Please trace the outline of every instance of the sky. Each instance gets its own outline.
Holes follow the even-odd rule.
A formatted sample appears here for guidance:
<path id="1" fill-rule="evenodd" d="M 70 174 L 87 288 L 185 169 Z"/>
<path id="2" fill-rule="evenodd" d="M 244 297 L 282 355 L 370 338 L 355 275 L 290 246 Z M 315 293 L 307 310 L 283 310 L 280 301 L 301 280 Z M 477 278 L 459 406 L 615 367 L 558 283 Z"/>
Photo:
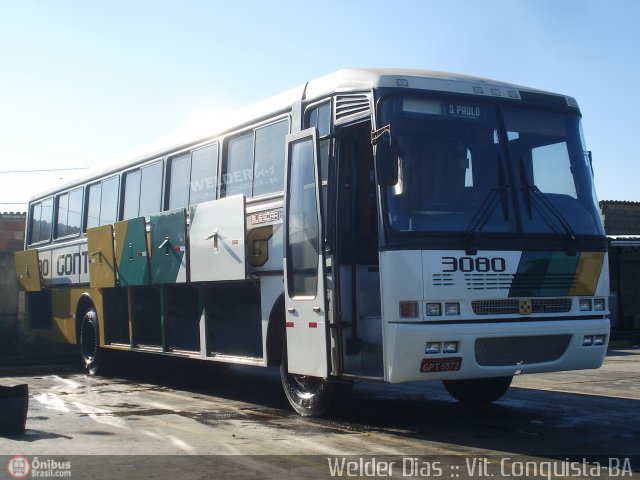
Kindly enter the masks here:
<path id="1" fill-rule="evenodd" d="M 36 192 L 96 169 L 186 137 L 198 138 L 213 129 L 229 112 L 340 69 L 352 67 L 402 67 L 444 71 L 484 77 L 574 96 L 579 101 L 588 148 L 592 151 L 598 199 L 640 201 L 640 150 L 634 142 L 640 139 L 640 61 L 640 0 L 396 0 L 325 0 L 321 2 L 288 1 L 140 0 L 0 0 L 0 211 L 26 211 L 26 203 Z"/>

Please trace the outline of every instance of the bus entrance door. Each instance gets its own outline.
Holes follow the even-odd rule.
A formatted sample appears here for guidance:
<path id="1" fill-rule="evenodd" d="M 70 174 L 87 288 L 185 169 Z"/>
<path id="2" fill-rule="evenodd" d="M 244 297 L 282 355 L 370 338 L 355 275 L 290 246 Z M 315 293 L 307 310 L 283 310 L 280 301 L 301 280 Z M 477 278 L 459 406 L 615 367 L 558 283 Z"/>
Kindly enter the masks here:
<path id="1" fill-rule="evenodd" d="M 284 260 L 285 280 L 286 333 L 288 373 L 326 378 L 329 372 L 328 357 L 328 331 L 326 299 L 325 259 L 322 244 L 322 232 L 319 173 L 318 168 L 318 142 L 316 128 L 292 134 L 287 137 L 287 159 L 285 207 L 285 256 Z"/>

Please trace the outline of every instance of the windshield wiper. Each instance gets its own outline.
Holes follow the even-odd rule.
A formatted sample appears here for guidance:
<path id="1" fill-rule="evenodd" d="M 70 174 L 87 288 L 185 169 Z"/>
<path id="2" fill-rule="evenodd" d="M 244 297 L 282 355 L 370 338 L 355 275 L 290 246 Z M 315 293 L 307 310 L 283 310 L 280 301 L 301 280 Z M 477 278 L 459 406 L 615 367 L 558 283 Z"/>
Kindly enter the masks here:
<path id="1" fill-rule="evenodd" d="M 549 226 L 557 230 L 554 224 L 545 212 L 543 207 L 545 207 L 562 227 L 572 243 L 567 246 L 567 254 L 572 256 L 578 253 L 575 246 L 578 242 L 576 235 L 569 223 L 560 211 L 539 189 L 536 185 L 530 183 L 527 175 L 522 157 L 520 157 L 520 169 L 523 186 L 523 190 L 526 194 L 525 196 L 529 218 L 532 219 L 532 207 L 536 209 L 540 215 Z"/>
<path id="2" fill-rule="evenodd" d="M 510 187 L 506 182 L 506 178 L 500 156 L 498 154 L 497 161 L 497 166 L 499 183 L 499 187 L 491 189 L 480 206 L 475 213 L 470 222 L 463 237 L 463 241 L 467 255 L 475 255 L 478 249 L 473 247 L 470 244 L 477 239 L 483 228 L 491 217 L 498 204 L 502 202 L 503 210 L 503 214 L 506 221 L 508 221 L 508 208 L 504 201 L 505 194 Z"/>

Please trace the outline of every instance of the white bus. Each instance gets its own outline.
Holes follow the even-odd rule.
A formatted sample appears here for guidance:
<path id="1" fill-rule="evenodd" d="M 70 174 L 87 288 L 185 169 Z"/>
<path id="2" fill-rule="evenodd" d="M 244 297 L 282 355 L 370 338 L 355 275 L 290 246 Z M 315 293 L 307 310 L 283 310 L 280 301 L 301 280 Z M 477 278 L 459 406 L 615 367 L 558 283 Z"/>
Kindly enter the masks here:
<path id="1" fill-rule="evenodd" d="M 608 268 L 605 237 L 596 202 L 590 156 L 583 139 L 578 105 L 573 98 L 479 78 L 416 70 L 341 70 L 262 103 L 212 136 L 137 159 L 42 193 L 30 201 L 25 250 L 16 256 L 17 274 L 26 292 L 29 329 L 42 335 L 78 345 L 85 367 L 91 374 L 99 370 L 102 349 L 127 350 L 267 367 L 280 366 L 282 384 L 293 409 L 304 416 L 324 414 L 338 388 L 360 381 L 397 382 L 441 380 L 453 396 L 463 402 L 491 402 L 505 394 L 514 375 L 600 367 L 608 345 Z"/>

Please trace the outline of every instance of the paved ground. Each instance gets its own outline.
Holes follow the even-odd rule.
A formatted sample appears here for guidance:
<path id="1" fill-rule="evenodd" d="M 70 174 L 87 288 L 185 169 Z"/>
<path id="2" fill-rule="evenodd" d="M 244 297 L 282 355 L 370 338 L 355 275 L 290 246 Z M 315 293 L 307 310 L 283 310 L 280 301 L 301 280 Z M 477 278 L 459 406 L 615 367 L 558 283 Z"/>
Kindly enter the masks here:
<path id="1" fill-rule="evenodd" d="M 590 462 L 614 458 L 624 473 L 625 459 L 640 454 L 640 349 L 610 351 L 603 368 L 597 370 L 516 377 L 509 393 L 494 405 L 467 408 L 453 401 L 439 383 L 392 385 L 359 384 L 349 401 L 327 419 L 301 418 L 291 412 L 281 390 L 277 371 L 146 358 L 141 363 L 128 356 L 119 359 L 123 364 L 105 377 L 89 377 L 71 368 L 30 370 L 28 375 L 0 378 L 2 384 L 29 383 L 30 405 L 26 434 L 14 437 L 0 437 L 0 454 L 42 459 L 73 455 L 122 455 L 118 457 L 71 457 L 73 478 L 121 478 L 128 468 L 137 468 L 138 478 L 211 478 L 271 478 L 330 477 L 328 461 L 352 455 L 366 463 L 353 466 L 362 475 L 372 457 L 396 462 L 392 475 L 399 478 L 437 477 L 454 478 L 501 476 L 518 477 L 521 458 L 534 458 L 536 462 L 588 458 Z M 563 470 L 539 478 L 597 477 L 584 469 L 567 476 Z M 637 457 L 629 460 L 628 474 L 640 475 Z M 378 477 L 385 477 L 385 463 L 369 464 Z M 188 457 L 184 455 L 235 455 L 231 457 Z M 11 478 L 0 465 L 0 478 Z M 154 475 L 140 477 L 140 467 L 146 465 L 144 472 Z M 597 478 L 615 477 L 606 471 Z"/>

